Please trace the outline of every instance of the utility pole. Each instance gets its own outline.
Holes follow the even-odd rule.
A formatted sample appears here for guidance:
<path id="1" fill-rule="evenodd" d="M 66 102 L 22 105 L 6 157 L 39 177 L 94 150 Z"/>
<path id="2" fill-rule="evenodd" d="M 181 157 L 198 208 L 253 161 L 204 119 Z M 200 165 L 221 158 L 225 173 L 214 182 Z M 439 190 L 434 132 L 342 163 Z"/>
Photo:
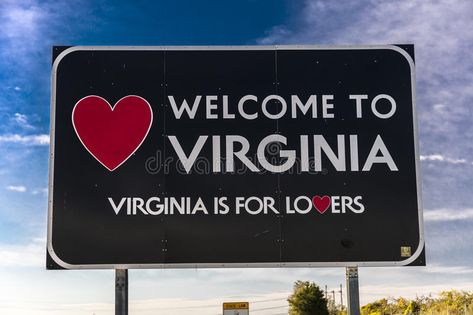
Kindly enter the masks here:
<path id="1" fill-rule="evenodd" d="M 341 310 L 343 310 L 343 297 L 342 284 L 340 284 L 340 288 L 339 292 L 340 294 L 340 298 Z"/>
<path id="2" fill-rule="evenodd" d="M 347 297 L 348 298 L 347 305 L 348 315 L 360 315 L 359 294 L 358 271 L 358 267 L 346 267 Z"/>

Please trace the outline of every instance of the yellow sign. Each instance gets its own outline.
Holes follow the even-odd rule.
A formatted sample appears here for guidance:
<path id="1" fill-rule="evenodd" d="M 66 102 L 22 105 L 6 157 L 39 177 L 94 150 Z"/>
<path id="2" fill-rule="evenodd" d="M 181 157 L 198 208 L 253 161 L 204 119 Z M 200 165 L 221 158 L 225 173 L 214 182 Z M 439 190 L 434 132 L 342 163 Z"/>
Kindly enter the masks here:
<path id="1" fill-rule="evenodd" d="M 248 310 L 249 308 L 249 303 L 247 302 L 232 302 L 230 303 L 223 303 L 223 310 Z"/>

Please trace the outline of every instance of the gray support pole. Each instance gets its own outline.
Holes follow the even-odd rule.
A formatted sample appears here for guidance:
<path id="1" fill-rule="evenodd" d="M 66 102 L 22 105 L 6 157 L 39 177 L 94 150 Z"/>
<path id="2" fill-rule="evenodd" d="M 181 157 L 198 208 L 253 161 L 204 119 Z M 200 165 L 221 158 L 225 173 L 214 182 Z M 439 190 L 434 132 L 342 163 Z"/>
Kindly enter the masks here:
<path id="1" fill-rule="evenodd" d="M 128 269 L 116 269 L 115 272 L 115 315 L 128 315 Z"/>
<path id="2" fill-rule="evenodd" d="M 347 303 L 348 315 L 360 315 L 359 291 L 358 274 L 358 267 L 346 267 L 347 297 Z"/>

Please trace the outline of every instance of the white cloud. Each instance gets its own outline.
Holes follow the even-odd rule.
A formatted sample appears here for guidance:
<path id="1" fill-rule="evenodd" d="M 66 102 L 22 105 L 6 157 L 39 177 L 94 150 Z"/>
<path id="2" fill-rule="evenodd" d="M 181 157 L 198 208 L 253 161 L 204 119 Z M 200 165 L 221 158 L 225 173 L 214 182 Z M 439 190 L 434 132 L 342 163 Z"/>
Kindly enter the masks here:
<path id="1" fill-rule="evenodd" d="M 421 161 L 434 161 L 445 162 L 453 164 L 466 164 L 469 162 L 465 159 L 459 159 L 446 157 L 440 154 L 433 154 L 431 155 L 421 155 L 420 158 Z"/>
<path id="2" fill-rule="evenodd" d="M 222 302 L 248 301 L 250 306 L 250 313 L 256 312 L 261 315 L 265 315 L 285 313 L 287 314 L 288 304 L 286 300 L 290 292 L 282 292 L 246 296 L 242 295 L 237 297 L 233 296 L 223 296 L 219 295 L 212 298 L 196 299 L 174 298 L 148 299 L 136 299 L 130 298 L 129 305 L 129 310 L 131 314 L 147 315 L 153 315 L 158 313 L 161 315 L 170 315 L 191 313 L 197 315 L 217 315 L 222 313 Z M 26 301 L 20 305 L 7 302 L 4 307 L 9 311 L 8 314 L 25 314 L 28 312 L 34 312 L 34 314 L 63 314 L 67 310 L 67 314 L 76 315 L 87 313 L 106 314 L 113 314 L 114 304 L 110 303 L 78 303 L 70 304 L 39 301 L 33 303 Z"/>
<path id="3" fill-rule="evenodd" d="M 9 55 L 14 54 L 14 49 L 17 49 L 17 58 L 31 50 L 26 43 L 32 44 L 34 46 L 41 37 L 43 29 L 43 23 L 48 18 L 49 13 L 40 6 L 37 2 L 32 0 L 20 1 L 11 1 L 7 0 L 1 4 L 2 8 L 0 16 L 2 20 L 2 27 L 0 31 L 0 38 L 7 40 L 9 44 L 3 52 Z"/>
<path id="4" fill-rule="evenodd" d="M 289 37 L 293 35 L 292 34 L 289 29 L 283 26 L 275 26 L 270 30 L 264 38 L 258 39 L 258 44 L 263 45 L 270 45 L 276 43 L 282 39 L 285 38 L 291 38 Z"/>
<path id="5" fill-rule="evenodd" d="M 454 289 L 457 290 L 464 290 L 469 291 L 473 290 L 473 282 L 466 281 L 451 285 L 444 283 L 439 283 L 426 285 L 413 283 L 409 284 L 390 285 L 388 286 L 384 284 L 372 285 L 368 285 L 360 287 L 361 305 L 365 304 L 381 298 L 394 297 L 400 297 L 400 296 L 411 299 L 421 296 L 427 296 L 432 295 L 433 297 L 437 296 L 440 292 Z"/>
<path id="6" fill-rule="evenodd" d="M 28 116 L 20 113 L 15 113 L 13 119 L 21 128 L 28 129 L 34 129 L 34 127 L 30 124 L 28 120 Z"/>
<path id="7" fill-rule="evenodd" d="M 28 189 L 24 186 L 20 185 L 17 186 L 13 185 L 9 185 L 11 186 L 7 186 L 6 189 L 11 191 L 18 192 L 26 192 L 27 190 Z"/>
<path id="8" fill-rule="evenodd" d="M 49 83 L 49 75 L 44 75 L 50 71 L 51 53 L 51 46 L 60 43 L 72 43 L 83 38 L 85 29 L 96 31 L 98 18 L 96 12 L 92 12 L 92 7 L 96 7 L 95 3 L 91 4 L 81 0 L 62 1 L 46 0 L 0 0 L 0 67 L 4 75 L 3 86 L 11 86 L 15 92 L 22 91 L 31 92 L 31 94 L 20 95 L 16 93 L 12 95 L 0 95 L 0 103 L 11 104 L 18 107 L 23 101 L 25 106 L 31 106 L 31 103 L 25 102 L 25 97 L 33 95 L 34 98 L 47 98 L 47 88 Z M 47 105 L 48 103 L 40 100 L 39 104 Z M 37 73 L 42 75 L 31 75 Z"/>
<path id="9" fill-rule="evenodd" d="M 226 295 L 213 292 L 209 296 L 197 298 L 159 298 L 145 299 L 139 298 L 141 289 L 139 281 L 133 281 L 132 285 L 136 287 L 130 297 L 129 306 L 130 313 L 141 315 L 147 315 L 158 314 L 165 315 L 186 314 L 191 312 L 196 315 L 216 315 L 221 314 L 222 302 L 248 301 L 250 306 L 250 313 L 263 315 L 280 314 L 287 314 L 288 306 L 287 297 L 292 293 L 289 291 L 269 292 L 257 294 Z M 406 283 L 375 284 L 376 280 L 373 284 L 360 285 L 360 297 L 362 305 L 381 298 L 395 298 L 401 296 L 409 298 L 415 298 L 422 295 L 426 296 L 431 295 L 435 297 L 442 291 L 453 289 L 460 290 L 473 290 L 473 282 L 464 281 L 454 284 L 442 283 L 438 281 L 431 284 L 423 284 L 418 282 Z M 56 303 L 49 301 L 36 301 L 32 303 L 25 298 L 25 300 L 4 303 L 3 307 L 7 309 L 9 314 L 57 314 L 62 314 L 67 311 L 67 314 L 76 315 L 85 313 L 108 314 L 113 314 L 113 302 Z M 335 300 L 339 302 L 338 286 L 329 286 L 328 291 L 336 291 Z M 387 270 L 377 267 L 376 272 L 378 281 Z M 398 275 L 405 273 L 406 267 L 388 271 Z M 419 272 L 429 277 L 435 276 L 425 268 Z M 346 287 L 343 283 L 344 302 L 346 306 Z M 80 279 L 76 279 L 76 288 L 81 285 Z M 443 269 L 442 265 L 432 268 L 432 270 Z M 445 272 L 452 271 L 452 268 L 446 268 Z M 199 290 L 198 286 L 188 291 Z M 278 271 L 267 272 L 273 275 Z M 166 287 L 166 283 L 162 283 L 163 287 Z M 461 265 L 458 269 L 464 269 Z"/>
<path id="10" fill-rule="evenodd" d="M 48 193 L 48 188 L 37 188 L 32 191 L 33 196 L 34 195 L 43 194 L 43 195 L 47 195 Z"/>
<path id="11" fill-rule="evenodd" d="M 439 265 L 433 264 L 435 265 L 430 265 L 425 269 L 426 273 L 439 273 L 453 275 L 451 274 L 458 275 L 468 275 L 473 273 L 473 269 L 469 266 L 449 266 Z"/>
<path id="12" fill-rule="evenodd" d="M 40 8 L 35 5 L 23 6 L 19 3 L 11 6 L 12 2 L 10 2 L 10 6 L 6 5 L 2 11 L 3 27 L 0 33 L 2 37 L 11 38 L 27 38 L 38 31 L 38 23 L 44 14 Z"/>
<path id="13" fill-rule="evenodd" d="M 471 209 L 446 209 L 428 210 L 424 211 L 424 221 L 448 221 L 469 220 L 473 220 L 473 208 Z"/>
<path id="14" fill-rule="evenodd" d="M 81 36 L 81 31 L 85 28 L 93 28 L 98 19 L 93 13 L 89 4 L 84 1 L 69 1 L 65 2 L 50 0 L 2 0 L 0 3 L 0 36 L 5 42 L 0 53 L 10 57 L 17 62 L 33 65 L 38 63 L 38 52 L 44 53 L 42 50 L 48 47 L 48 53 L 50 52 L 49 47 L 59 38 L 63 38 L 73 36 Z M 87 15 L 87 19 L 83 18 Z"/>
<path id="15" fill-rule="evenodd" d="M 252 295 L 224 296 L 202 299 L 162 299 L 136 300 L 131 302 L 130 308 L 139 313 L 145 315 L 149 315 L 154 314 L 159 311 L 159 314 L 168 315 L 173 315 L 178 312 L 181 313 L 192 312 L 194 314 L 221 314 L 222 304 L 224 302 L 244 301 L 249 302 L 250 309 L 250 313 L 257 312 L 262 315 L 288 312 L 288 305 L 287 298 L 291 292 L 276 292 L 271 293 Z"/>
<path id="16" fill-rule="evenodd" d="M 15 245 L 0 245 L 0 267 L 34 267 L 45 266 L 45 252 L 46 246 L 44 238 L 33 238 L 29 244 Z"/>
<path id="17" fill-rule="evenodd" d="M 0 135 L 0 143 L 14 143 L 28 145 L 48 145 L 50 140 L 50 136 L 46 134 L 29 135 L 23 136 L 25 135 L 13 134 L 7 134 L 5 135 Z"/>
<path id="18" fill-rule="evenodd" d="M 427 296 L 431 294 L 434 297 L 443 291 L 452 290 L 473 290 L 473 281 L 469 276 L 473 270 L 471 266 L 463 265 L 453 265 L 437 264 L 433 263 L 423 267 L 404 267 L 382 268 L 359 268 L 360 280 L 360 297 L 363 304 L 368 303 L 381 298 L 396 297 L 401 297 L 414 298 L 417 296 Z"/>

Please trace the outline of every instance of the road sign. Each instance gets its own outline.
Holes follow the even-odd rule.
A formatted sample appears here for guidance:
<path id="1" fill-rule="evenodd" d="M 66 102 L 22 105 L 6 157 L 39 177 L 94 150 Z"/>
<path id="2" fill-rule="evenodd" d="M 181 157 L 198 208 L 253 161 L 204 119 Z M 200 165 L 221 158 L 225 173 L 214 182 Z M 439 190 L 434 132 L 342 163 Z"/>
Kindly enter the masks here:
<path id="1" fill-rule="evenodd" d="M 223 303 L 223 315 L 248 315 L 249 313 L 249 303 L 247 302 L 226 302 L 228 303 Z"/>
<path id="2" fill-rule="evenodd" d="M 301 46 L 198 47 L 56 47 L 52 75 L 51 148 L 48 241 L 48 268 L 121 268 L 315 266 L 382 266 L 422 264 L 424 243 L 420 194 L 415 102 L 413 45 L 335 47 Z"/>

